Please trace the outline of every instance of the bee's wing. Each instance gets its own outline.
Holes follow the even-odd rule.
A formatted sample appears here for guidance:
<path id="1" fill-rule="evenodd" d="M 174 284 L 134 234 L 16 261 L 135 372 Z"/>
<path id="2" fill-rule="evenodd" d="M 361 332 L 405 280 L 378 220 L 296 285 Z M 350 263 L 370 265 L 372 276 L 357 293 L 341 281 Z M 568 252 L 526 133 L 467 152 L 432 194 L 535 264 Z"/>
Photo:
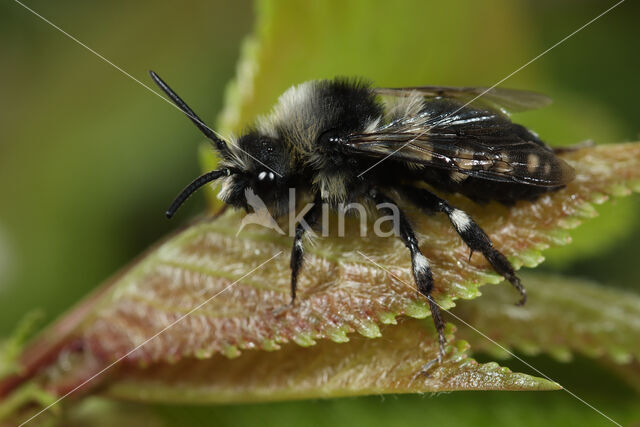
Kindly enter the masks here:
<path id="1" fill-rule="evenodd" d="M 427 98 L 448 98 L 483 107 L 488 107 L 499 111 L 505 114 L 512 112 L 519 112 L 543 107 L 550 104 L 553 101 L 548 97 L 538 93 L 528 91 L 500 88 L 466 87 L 426 86 L 418 87 L 386 88 L 376 88 L 375 91 L 378 95 L 398 97 L 408 96 L 415 92 Z"/>
<path id="2" fill-rule="evenodd" d="M 438 124 L 427 125 L 410 118 L 403 121 L 397 121 L 366 133 L 352 134 L 343 139 L 346 148 L 354 154 L 383 159 L 387 161 L 397 161 L 454 171 L 470 176 L 495 181 L 518 183 L 543 187 L 554 187 L 563 185 L 571 181 L 575 175 L 573 168 L 554 154 L 552 150 L 539 141 L 527 137 L 530 133 L 523 132 L 520 127 L 506 120 L 494 120 L 496 116 L 486 125 L 481 126 L 467 114 L 462 120 L 446 120 L 446 125 Z M 483 119 L 482 112 L 476 111 L 478 119 Z"/>

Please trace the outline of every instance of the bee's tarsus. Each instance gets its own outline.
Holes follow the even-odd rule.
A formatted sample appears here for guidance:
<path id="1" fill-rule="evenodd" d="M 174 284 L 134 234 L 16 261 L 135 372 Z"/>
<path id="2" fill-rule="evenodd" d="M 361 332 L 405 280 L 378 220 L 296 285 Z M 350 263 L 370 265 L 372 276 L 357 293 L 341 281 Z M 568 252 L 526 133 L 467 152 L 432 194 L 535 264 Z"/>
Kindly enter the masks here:
<path id="1" fill-rule="evenodd" d="M 527 296 L 526 289 L 521 285 L 519 279 L 518 281 L 519 287 L 516 287 L 516 289 L 520 292 L 521 298 L 516 304 L 516 305 L 521 306 L 525 305 L 527 300 Z"/>

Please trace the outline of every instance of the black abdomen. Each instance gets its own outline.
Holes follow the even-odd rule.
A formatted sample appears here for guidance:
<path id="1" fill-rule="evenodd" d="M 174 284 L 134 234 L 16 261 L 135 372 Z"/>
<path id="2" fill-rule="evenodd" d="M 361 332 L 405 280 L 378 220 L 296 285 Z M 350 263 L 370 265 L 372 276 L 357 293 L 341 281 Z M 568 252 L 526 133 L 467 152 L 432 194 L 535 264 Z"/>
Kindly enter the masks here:
<path id="1" fill-rule="evenodd" d="M 479 203 L 485 203 L 494 200 L 507 205 L 511 205 L 520 200 L 534 200 L 544 193 L 555 191 L 563 187 L 539 187 L 530 185 L 489 180 L 465 175 L 457 175 L 453 174 L 459 181 L 452 179 L 452 171 L 430 168 L 423 171 L 421 178 L 422 180 L 436 189 L 452 193 L 459 193 Z"/>
<path id="2" fill-rule="evenodd" d="M 445 157 L 452 156 L 457 159 L 450 163 L 434 156 L 430 165 L 425 165 L 418 174 L 420 179 L 440 190 L 460 193 L 477 202 L 487 202 L 493 200 L 506 204 L 512 204 L 519 200 L 534 200 L 542 194 L 560 189 L 563 185 L 551 186 L 547 183 L 543 185 L 528 184 L 522 180 L 534 182 L 539 177 L 549 179 L 552 174 L 570 173 L 563 170 L 563 162 L 559 162 L 552 150 L 533 132 L 521 125 L 511 122 L 507 117 L 489 110 L 485 111 L 465 106 L 461 107 L 446 100 L 438 100 L 425 103 L 423 111 L 434 118 L 451 117 L 456 119 L 444 125 L 435 125 L 428 130 L 429 139 L 436 141 L 452 141 L 446 149 L 440 148 Z M 458 169 L 451 168 L 451 163 L 456 164 Z M 486 159 L 497 159 L 488 164 Z M 513 177 L 513 182 L 509 181 L 509 176 Z"/>

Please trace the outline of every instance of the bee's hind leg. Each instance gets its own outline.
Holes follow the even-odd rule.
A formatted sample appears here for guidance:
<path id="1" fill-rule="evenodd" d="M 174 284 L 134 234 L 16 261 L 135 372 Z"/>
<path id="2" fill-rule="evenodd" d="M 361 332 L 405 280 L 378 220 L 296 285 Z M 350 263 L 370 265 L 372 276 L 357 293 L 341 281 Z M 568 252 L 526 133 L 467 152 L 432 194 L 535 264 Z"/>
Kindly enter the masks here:
<path id="1" fill-rule="evenodd" d="M 504 255 L 493 247 L 491 240 L 475 221 L 468 216 L 464 211 L 453 207 L 445 200 L 425 189 L 412 187 L 403 187 L 403 191 L 412 203 L 418 207 L 429 212 L 444 212 L 449 218 L 453 226 L 464 242 L 470 248 L 471 252 L 477 251 L 483 254 L 495 271 L 509 281 L 520 294 L 521 298 L 518 304 L 523 305 L 526 301 L 527 296 L 526 291 L 516 275 L 513 267 Z"/>
<path id="2" fill-rule="evenodd" d="M 399 230 L 400 236 L 405 245 L 409 250 L 411 255 L 413 276 L 419 292 L 427 299 L 435 326 L 438 333 L 440 349 L 437 360 L 427 363 L 420 372 L 425 373 L 436 362 L 442 362 L 445 354 L 446 339 L 444 333 L 444 324 L 439 307 L 431 295 L 433 288 L 433 279 L 431 269 L 427 258 L 421 253 L 416 236 L 406 216 L 394 201 L 376 189 L 372 189 L 369 194 L 380 210 L 387 211 L 392 215 L 395 214 L 389 205 L 394 205 L 399 216 Z M 384 207 L 385 203 L 388 207 Z"/>

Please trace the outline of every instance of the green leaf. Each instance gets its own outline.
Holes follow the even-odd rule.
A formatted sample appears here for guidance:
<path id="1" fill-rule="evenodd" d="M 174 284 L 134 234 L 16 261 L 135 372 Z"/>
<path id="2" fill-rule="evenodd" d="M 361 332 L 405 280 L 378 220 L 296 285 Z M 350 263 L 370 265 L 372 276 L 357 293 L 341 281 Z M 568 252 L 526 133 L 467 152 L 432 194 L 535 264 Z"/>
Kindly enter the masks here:
<path id="1" fill-rule="evenodd" d="M 43 315 L 41 311 L 37 310 L 26 314 L 20 322 L 11 336 L 0 343 L 0 379 L 12 374 L 19 373 L 21 369 L 19 359 L 24 349 L 25 343 L 34 331 L 36 325 Z"/>
<path id="2" fill-rule="evenodd" d="M 393 322 L 398 314 L 421 318 L 429 314 L 423 299 L 415 292 L 410 272 L 410 258 L 400 239 L 372 236 L 361 238 L 355 218 L 345 227 L 346 236 L 338 237 L 335 228 L 329 237 L 319 239 L 309 247 L 306 268 L 301 275 L 298 305 L 277 317 L 272 310 L 288 303 L 290 274 L 288 255 L 291 245 L 290 238 L 258 226 L 249 226 L 236 237 L 242 213 L 228 212 L 214 221 L 202 219 L 152 251 L 109 289 L 77 333 L 102 357 L 111 360 L 123 355 L 207 299 L 212 298 L 206 305 L 127 358 L 145 363 L 162 360 L 171 361 L 190 356 L 206 357 L 221 352 L 232 358 L 242 349 L 276 350 L 280 344 L 293 342 L 306 347 L 323 338 L 344 343 L 354 331 L 371 338 L 379 335 L 378 324 Z M 580 150 L 565 157 L 576 167 L 578 177 L 563 190 L 543 196 L 536 203 L 522 202 L 510 209 L 496 205 L 481 207 L 457 197 L 455 204 L 469 212 L 490 235 L 496 247 L 509 256 L 516 265 L 535 266 L 543 259 L 539 251 L 551 245 L 566 242 L 565 229 L 577 226 L 583 218 L 593 216 L 590 200 L 604 201 L 609 193 L 628 193 L 629 183 L 640 178 L 640 144 L 624 144 Z M 444 216 L 426 216 L 414 211 L 411 215 L 421 240 L 421 248 L 431 263 L 434 273 L 436 300 L 445 308 L 453 307 L 453 299 L 474 299 L 481 284 L 500 281 L 480 253 L 468 260 L 468 250 Z M 400 281 L 372 264 L 360 252 L 395 273 Z M 336 218 L 329 219 L 335 226 Z"/>
<path id="3" fill-rule="evenodd" d="M 472 304 L 464 303 L 455 309 L 455 314 L 508 349 L 530 355 L 546 353 L 561 361 L 569 361 L 574 353 L 596 358 L 604 357 L 613 362 L 631 367 L 632 361 L 636 367 L 635 382 L 640 381 L 637 369 L 637 362 L 640 358 L 640 297 L 636 294 L 606 287 L 582 280 L 536 274 L 522 275 L 523 282 L 528 286 L 529 298 L 525 307 L 514 307 L 511 295 L 501 286 L 483 288 L 483 297 Z M 504 351 L 468 327 L 460 325 L 457 336 L 471 342 L 473 350 L 490 353 L 494 356 L 509 356 Z"/>
<path id="4" fill-rule="evenodd" d="M 463 341 L 452 341 L 453 326 L 448 326 L 449 350 L 442 362 L 431 367 L 426 375 L 419 374 L 425 364 L 433 364 L 439 352 L 438 338 L 431 324 L 416 320 L 406 320 L 401 327 L 389 326 L 384 327 L 385 339 L 373 340 L 361 337 L 343 345 L 325 341 L 311 350 L 292 343 L 275 352 L 246 352 L 236 359 L 230 359 L 221 354 L 205 359 L 187 358 L 171 363 L 155 363 L 145 368 L 124 361 L 107 372 L 102 372 L 104 365 L 96 365 L 96 355 L 65 352 L 60 359 L 32 381 L 23 386 L 0 406 L 0 421 L 8 419 L 22 422 L 39 413 L 37 409 L 22 406 L 35 400 L 43 407 L 54 402 L 58 396 L 97 374 L 102 375 L 81 391 L 85 395 L 92 387 L 103 396 L 149 403 L 201 404 L 240 403 L 338 397 L 388 393 L 415 393 L 466 390 L 500 390 L 523 391 L 557 390 L 561 387 L 552 381 L 510 371 L 493 362 L 481 364 L 467 357 L 468 344 Z M 51 421 L 63 416 L 66 425 L 97 417 L 114 422 L 119 419 L 130 422 L 150 415 L 143 411 L 129 411 L 129 415 L 108 414 L 113 405 L 84 406 L 62 413 L 59 406 L 54 414 L 47 413 L 40 421 Z"/>
<path id="5" fill-rule="evenodd" d="M 290 400 L 388 393 L 407 393 L 464 390 L 559 390 L 559 385 L 546 380 L 512 372 L 493 363 L 479 364 L 465 355 L 468 345 L 460 341 L 450 344 L 450 351 L 443 363 L 429 370 L 429 375 L 416 375 L 424 364 L 434 360 L 438 353 L 437 337 L 431 327 L 425 328 L 422 321 L 410 320 L 397 327 L 388 326 L 384 328 L 384 339 L 357 338 L 346 344 L 321 343 L 311 350 L 292 344 L 287 345 L 277 352 L 248 352 L 233 360 L 218 356 L 198 361 L 187 359 L 172 365 L 156 364 L 148 369 L 129 368 L 121 371 L 118 378 L 103 391 L 109 396 L 125 399 L 149 402 L 191 403 L 233 403 Z"/>
<path id="6" fill-rule="evenodd" d="M 21 386 L 12 394 L 0 402 L 0 425 L 18 425 L 35 415 L 43 408 L 52 404 L 57 400 L 57 396 L 44 389 L 35 383 L 30 382 Z M 53 425 L 56 419 L 61 414 L 62 407 L 52 407 L 52 411 L 43 415 L 38 421 L 36 425 L 45 426 Z"/>
<path id="7" fill-rule="evenodd" d="M 152 365 L 157 370 L 169 369 L 164 362 L 211 367 L 210 362 L 218 353 L 230 358 L 241 356 L 240 350 L 252 350 L 246 358 L 278 357 L 255 351 L 261 349 L 266 351 L 312 346 L 325 340 L 341 343 L 354 338 L 353 331 L 370 338 L 380 336 L 380 324 L 393 324 L 400 315 L 422 318 L 429 314 L 422 298 L 413 290 L 408 254 L 399 239 L 371 236 L 360 238 L 357 224 L 347 224 L 345 238 L 334 235 L 319 239 L 309 249 L 308 261 L 301 277 L 298 304 L 278 316 L 272 309 L 288 303 L 290 273 L 287 254 L 291 244 L 290 238 L 259 226 L 248 227 L 237 236 L 241 213 L 229 212 L 214 220 L 203 219 L 159 245 L 126 272 L 97 292 L 53 326 L 27 350 L 31 360 L 41 363 L 53 349 L 76 348 L 64 359 L 74 367 L 73 375 L 66 366 L 51 365 L 48 377 L 58 378 L 47 389 L 69 389 L 106 365 L 122 356 L 142 374 L 144 366 Z M 604 201 L 609 193 L 627 194 L 640 175 L 640 144 L 624 144 L 580 150 L 565 156 L 576 168 L 577 178 L 563 190 L 543 196 L 536 202 L 520 203 L 509 209 L 497 206 L 487 210 L 459 199 L 459 204 L 478 220 L 495 242 L 516 264 L 534 265 L 541 260 L 539 250 L 560 240 L 557 230 L 578 225 L 581 218 L 593 215 L 588 200 Z M 431 261 L 436 283 L 435 298 L 444 308 L 452 307 L 454 299 L 476 297 L 479 286 L 497 278 L 478 253 L 468 260 L 468 251 L 443 216 L 416 215 L 412 218 L 422 239 L 422 250 Z M 359 251 L 394 272 L 394 277 L 371 264 Z M 325 341 L 313 357 L 322 357 L 322 350 L 333 345 Z M 385 331 L 405 330 L 406 326 L 389 326 Z M 456 344 L 448 350 L 455 353 Z M 37 357 L 39 347 L 44 353 Z"/>

